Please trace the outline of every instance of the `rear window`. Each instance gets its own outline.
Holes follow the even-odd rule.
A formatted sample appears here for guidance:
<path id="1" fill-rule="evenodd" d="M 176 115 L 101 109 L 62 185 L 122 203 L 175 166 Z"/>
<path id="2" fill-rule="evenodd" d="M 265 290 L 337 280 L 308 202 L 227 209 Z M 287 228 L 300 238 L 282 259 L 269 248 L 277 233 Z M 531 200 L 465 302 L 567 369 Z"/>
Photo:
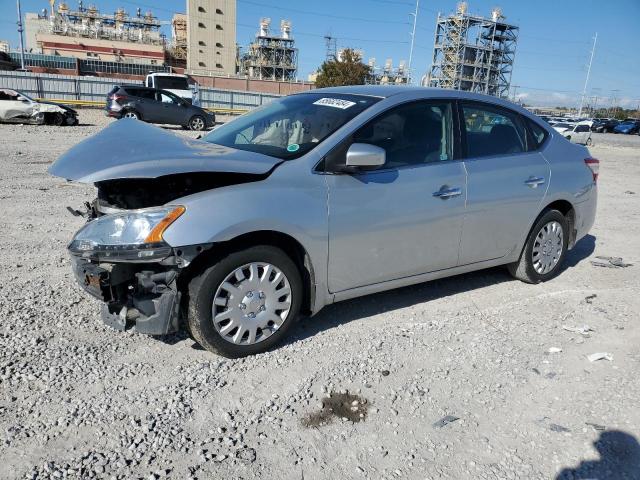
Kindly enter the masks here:
<path id="1" fill-rule="evenodd" d="M 190 90 L 187 79 L 182 77 L 157 76 L 155 79 L 155 86 L 157 89 L 180 90 Z"/>
<path id="2" fill-rule="evenodd" d="M 536 150 L 540 148 L 545 141 L 548 135 L 547 131 L 535 122 L 527 118 L 525 118 L 528 127 L 531 134 L 532 140 L 529 150 Z"/>
<path id="3" fill-rule="evenodd" d="M 128 87 L 125 90 L 129 95 L 148 99 L 155 100 L 155 94 L 154 90 L 142 88 Z"/>

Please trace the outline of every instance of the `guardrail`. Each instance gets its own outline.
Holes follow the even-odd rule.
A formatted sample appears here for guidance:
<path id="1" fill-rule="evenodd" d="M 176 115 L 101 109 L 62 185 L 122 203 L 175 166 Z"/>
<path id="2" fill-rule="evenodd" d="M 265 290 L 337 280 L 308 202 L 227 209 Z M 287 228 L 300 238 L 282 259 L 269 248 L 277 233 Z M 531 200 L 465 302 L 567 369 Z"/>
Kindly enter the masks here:
<path id="1" fill-rule="evenodd" d="M 67 99 L 34 98 L 37 101 L 52 102 L 70 106 L 87 107 L 92 107 L 101 108 L 105 106 L 105 101 L 91 101 Z M 240 115 L 246 113 L 249 109 L 241 109 L 221 107 L 202 107 L 206 110 L 215 113 L 219 113 L 233 115 Z"/>

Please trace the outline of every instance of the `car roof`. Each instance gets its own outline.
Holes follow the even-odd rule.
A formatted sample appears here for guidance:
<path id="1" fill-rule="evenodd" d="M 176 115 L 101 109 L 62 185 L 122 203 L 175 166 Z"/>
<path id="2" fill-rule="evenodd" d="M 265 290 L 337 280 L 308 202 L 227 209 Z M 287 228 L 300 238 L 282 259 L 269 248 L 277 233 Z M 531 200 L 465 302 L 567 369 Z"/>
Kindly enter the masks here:
<path id="1" fill-rule="evenodd" d="M 333 87 L 314 89 L 299 93 L 300 94 L 348 94 L 370 96 L 381 98 L 388 98 L 399 94 L 414 93 L 419 96 L 426 99 L 432 96 L 434 98 L 447 98 L 473 100 L 500 105 L 526 114 L 532 118 L 538 118 L 530 112 L 518 105 L 507 100 L 494 96 L 478 93 L 460 90 L 404 85 L 356 85 L 352 86 Z"/>

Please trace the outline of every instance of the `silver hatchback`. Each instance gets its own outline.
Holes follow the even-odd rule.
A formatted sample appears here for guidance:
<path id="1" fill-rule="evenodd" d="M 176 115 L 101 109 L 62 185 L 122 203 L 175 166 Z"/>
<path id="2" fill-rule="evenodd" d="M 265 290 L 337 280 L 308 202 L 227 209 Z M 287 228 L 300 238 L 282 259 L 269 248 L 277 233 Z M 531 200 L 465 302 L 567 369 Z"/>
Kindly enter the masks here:
<path id="1" fill-rule="evenodd" d="M 363 86 L 323 89 L 281 98 L 214 130 L 200 140 L 191 139 L 133 120 L 119 121 L 69 150 L 52 165 L 50 173 L 71 180 L 96 184 L 97 196 L 86 212 L 89 220 L 68 244 L 77 278 L 82 288 L 103 301 L 102 319 L 112 327 L 161 336 L 185 327 L 205 349 L 235 358 L 261 352 L 280 342 L 300 314 L 315 315 L 326 304 L 394 288 L 504 264 L 516 278 L 531 283 L 549 280 L 558 274 L 567 251 L 591 229 L 596 213 L 598 164 L 585 147 L 574 145 L 528 111 L 495 97 L 441 89 Z"/>

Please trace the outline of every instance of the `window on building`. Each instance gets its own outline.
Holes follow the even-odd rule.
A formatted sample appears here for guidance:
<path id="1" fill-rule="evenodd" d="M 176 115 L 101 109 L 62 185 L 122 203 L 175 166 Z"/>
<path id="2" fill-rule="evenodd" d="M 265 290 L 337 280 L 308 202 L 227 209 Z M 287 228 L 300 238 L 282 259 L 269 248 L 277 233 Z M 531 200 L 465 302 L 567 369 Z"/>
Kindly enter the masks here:
<path id="1" fill-rule="evenodd" d="M 200 6 L 198 8 L 198 12 L 205 13 L 206 13 L 206 9 L 205 11 L 204 7 Z"/>
<path id="2" fill-rule="evenodd" d="M 199 63 L 198 61 L 198 65 L 201 67 L 206 67 L 206 64 L 204 62 L 200 61 Z"/>
<path id="3" fill-rule="evenodd" d="M 223 45 L 219 42 L 217 42 L 216 45 L 217 48 L 223 48 Z"/>
<path id="4" fill-rule="evenodd" d="M 217 24 L 216 27 L 217 30 L 223 30 L 223 27 L 221 25 Z"/>
<path id="5" fill-rule="evenodd" d="M 216 14 L 218 14 L 222 15 L 223 13 L 221 9 L 217 8 L 216 10 Z"/>
<path id="6" fill-rule="evenodd" d="M 206 46 L 206 43 L 203 41 L 201 40 L 197 43 L 201 46 Z"/>
<path id="7" fill-rule="evenodd" d="M 220 51 L 216 51 L 217 56 L 218 55 L 221 55 L 221 52 Z"/>
<path id="8" fill-rule="evenodd" d="M 199 28 L 206 28 L 205 24 L 201 22 L 199 22 L 198 25 Z"/>
<path id="9" fill-rule="evenodd" d="M 219 63 L 216 63 L 216 68 L 222 69 L 223 67 L 223 65 Z"/>

